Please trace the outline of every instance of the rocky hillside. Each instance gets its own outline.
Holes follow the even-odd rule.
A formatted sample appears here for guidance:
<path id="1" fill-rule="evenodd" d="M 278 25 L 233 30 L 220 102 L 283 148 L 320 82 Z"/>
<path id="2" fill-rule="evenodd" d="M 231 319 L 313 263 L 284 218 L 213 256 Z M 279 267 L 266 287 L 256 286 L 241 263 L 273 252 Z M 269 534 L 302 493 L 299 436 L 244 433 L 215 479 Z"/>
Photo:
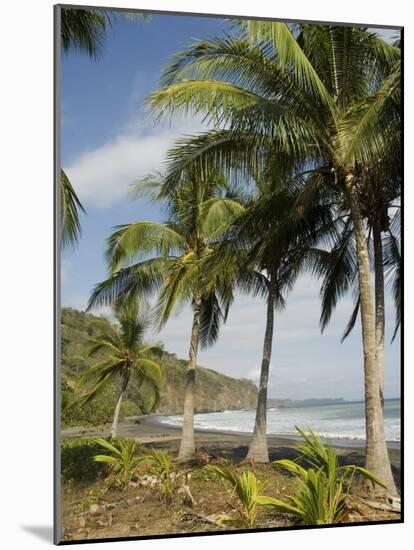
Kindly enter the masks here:
<path id="1" fill-rule="evenodd" d="M 196 377 L 195 404 L 197 412 L 212 412 L 233 409 L 253 408 L 256 404 L 257 388 L 251 381 L 244 379 L 236 379 L 229 377 L 210 369 L 198 367 Z M 157 411 L 164 414 L 182 414 L 183 407 L 185 376 L 187 362 L 181 359 L 177 359 L 175 355 L 165 353 L 162 361 L 166 374 L 166 385 Z"/>
<path id="2" fill-rule="evenodd" d="M 117 392 L 116 386 L 108 388 L 101 396 L 91 403 L 81 407 L 73 405 L 75 398 L 74 388 L 77 377 L 93 362 L 89 358 L 85 358 L 84 353 L 85 344 L 94 331 L 92 321 L 97 317 L 71 308 L 62 308 L 61 323 L 62 346 L 61 350 L 62 364 L 62 424 L 69 425 L 90 424 L 94 425 L 110 421 Z M 251 381 L 244 379 L 235 379 L 209 369 L 198 366 L 196 378 L 196 412 L 211 412 L 229 409 L 254 408 L 256 403 L 257 388 Z M 166 382 L 157 411 L 161 414 L 182 414 L 185 378 L 187 362 L 165 351 L 161 360 L 165 370 Z M 137 388 L 131 378 L 122 412 L 123 416 L 143 413 L 142 405 L 139 401 Z"/>

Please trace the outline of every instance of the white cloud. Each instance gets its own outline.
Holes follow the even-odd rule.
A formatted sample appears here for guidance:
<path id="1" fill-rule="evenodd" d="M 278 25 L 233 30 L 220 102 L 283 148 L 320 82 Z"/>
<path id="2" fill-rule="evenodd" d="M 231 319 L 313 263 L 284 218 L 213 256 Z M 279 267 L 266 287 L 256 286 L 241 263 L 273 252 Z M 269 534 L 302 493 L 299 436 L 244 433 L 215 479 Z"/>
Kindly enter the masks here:
<path id="1" fill-rule="evenodd" d="M 195 134 L 204 128 L 198 120 L 194 120 L 189 124 L 174 125 L 174 128 L 162 127 L 151 129 L 145 128 L 141 125 L 131 124 L 128 131 L 121 133 L 103 145 L 93 150 L 83 153 L 70 165 L 65 168 L 80 198 L 86 205 L 104 208 L 126 197 L 131 183 L 137 178 L 145 175 L 154 170 L 162 170 L 166 152 L 176 139 L 185 134 Z"/>

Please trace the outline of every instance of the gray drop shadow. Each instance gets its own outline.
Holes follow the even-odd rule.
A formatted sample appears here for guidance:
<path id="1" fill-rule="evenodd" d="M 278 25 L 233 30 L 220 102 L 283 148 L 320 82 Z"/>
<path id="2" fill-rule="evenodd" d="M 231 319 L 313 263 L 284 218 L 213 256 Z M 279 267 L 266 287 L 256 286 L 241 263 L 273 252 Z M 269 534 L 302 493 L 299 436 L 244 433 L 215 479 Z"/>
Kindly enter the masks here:
<path id="1" fill-rule="evenodd" d="M 30 526 L 24 525 L 20 527 L 25 531 L 46 542 L 53 543 L 53 526 Z"/>

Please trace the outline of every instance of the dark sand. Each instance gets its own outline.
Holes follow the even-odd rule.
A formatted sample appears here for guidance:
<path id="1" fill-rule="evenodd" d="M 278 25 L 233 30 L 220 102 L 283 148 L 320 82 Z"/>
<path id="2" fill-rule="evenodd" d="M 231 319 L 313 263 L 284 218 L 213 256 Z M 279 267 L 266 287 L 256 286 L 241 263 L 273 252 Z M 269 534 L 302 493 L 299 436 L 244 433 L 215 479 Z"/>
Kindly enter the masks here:
<path id="1" fill-rule="evenodd" d="M 149 415 L 144 417 L 129 417 L 120 422 L 118 433 L 121 436 L 135 439 L 144 445 L 149 447 L 170 449 L 173 453 L 178 450 L 182 428 L 169 426 L 160 422 L 160 417 L 156 415 Z M 238 461 L 244 458 L 247 452 L 248 445 L 251 439 L 251 434 L 232 432 L 225 432 L 201 430 L 196 430 L 196 445 L 199 450 L 207 452 L 210 456 L 224 457 L 228 459 Z M 282 436 L 269 435 L 268 440 L 270 459 L 275 460 L 282 458 L 295 458 L 297 454 L 297 440 Z M 333 443 L 339 456 L 343 457 L 344 463 L 363 464 L 365 451 L 364 446 L 351 441 L 334 441 Z M 109 425 L 99 428 L 69 428 L 62 430 L 62 439 L 82 436 L 89 437 L 109 435 Z M 389 453 L 394 472 L 399 477 L 401 449 L 389 447 Z"/>

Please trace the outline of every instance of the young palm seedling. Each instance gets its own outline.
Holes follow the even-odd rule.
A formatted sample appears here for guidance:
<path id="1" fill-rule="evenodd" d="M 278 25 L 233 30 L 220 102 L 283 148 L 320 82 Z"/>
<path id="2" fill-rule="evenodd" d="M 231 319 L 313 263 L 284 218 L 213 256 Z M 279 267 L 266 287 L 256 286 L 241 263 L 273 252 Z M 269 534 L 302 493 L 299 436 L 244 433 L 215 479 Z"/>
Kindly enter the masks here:
<path id="1" fill-rule="evenodd" d="M 239 476 L 226 467 L 222 466 L 208 465 L 207 469 L 211 472 L 215 473 L 218 477 L 230 483 L 232 490 L 232 494 L 235 498 L 232 507 L 238 516 L 221 515 L 217 520 L 219 524 L 228 523 L 240 528 L 253 529 L 256 524 L 258 508 L 258 501 L 267 485 L 267 482 L 258 480 L 253 472 L 249 471 L 244 472 Z"/>
<path id="2" fill-rule="evenodd" d="M 295 495 L 289 498 L 289 503 L 267 496 L 259 496 L 256 501 L 261 505 L 269 509 L 293 514 L 306 524 L 328 524 L 339 523 L 344 517 L 346 511 L 345 502 L 348 496 L 355 476 L 357 472 L 374 483 L 384 487 L 384 483 L 372 473 L 363 468 L 353 465 L 339 467 L 336 454 L 332 445 L 323 445 L 312 430 L 308 436 L 300 429 L 296 428 L 305 441 L 299 444 L 300 458 L 308 464 L 311 468 L 305 469 L 296 462 L 288 459 L 275 461 L 273 465 L 287 470 L 297 478 L 297 489 Z"/>
<path id="3" fill-rule="evenodd" d="M 128 487 L 130 481 L 136 467 L 142 460 L 142 457 L 137 457 L 136 454 L 138 447 L 135 441 L 126 439 L 109 442 L 104 439 L 100 438 L 95 441 L 108 452 L 108 454 L 98 455 L 94 455 L 94 461 L 97 462 L 107 463 L 110 470 L 114 473 L 117 478 L 121 480 L 125 488 Z"/>
<path id="4" fill-rule="evenodd" d="M 157 478 L 159 482 L 159 487 L 163 496 L 166 505 L 172 501 L 178 478 L 180 474 L 177 470 L 170 453 L 165 451 L 154 451 L 150 454 L 146 455 L 141 458 L 141 463 L 148 463 L 150 467 L 149 469 L 149 473 Z"/>

